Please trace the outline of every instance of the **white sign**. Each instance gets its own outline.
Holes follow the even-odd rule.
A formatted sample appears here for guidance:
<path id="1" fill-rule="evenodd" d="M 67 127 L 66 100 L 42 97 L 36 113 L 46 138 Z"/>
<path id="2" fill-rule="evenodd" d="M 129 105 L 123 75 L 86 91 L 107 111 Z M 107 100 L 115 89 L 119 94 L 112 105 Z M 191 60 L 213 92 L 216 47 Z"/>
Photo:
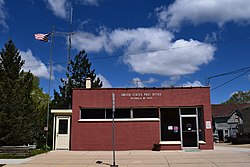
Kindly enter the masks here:
<path id="1" fill-rule="evenodd" d="M 206 121 L 206 129 L 211 129 L 211 121 Z"/>
<path id="2" fill-rule="evenodd" d="M 173 130 L 173 126 L 168 126 L 168 130 Z"/>
<path id="3" fill-rule="evenodd" d="M 115 95 L 116 94 L 112 93 L 112 111 L 115 112 Z"/>
<path id="4" fill-rule="evenodd" d="M 121 97 L 130 97 L 131 100 L 150 100 L 154 98 L 152 97 L 160 97 L 161 95 L 162 94 L 158 92 L 150 93 L 149 93 L 145 92 L 147 93 L 121 93 Z"/>

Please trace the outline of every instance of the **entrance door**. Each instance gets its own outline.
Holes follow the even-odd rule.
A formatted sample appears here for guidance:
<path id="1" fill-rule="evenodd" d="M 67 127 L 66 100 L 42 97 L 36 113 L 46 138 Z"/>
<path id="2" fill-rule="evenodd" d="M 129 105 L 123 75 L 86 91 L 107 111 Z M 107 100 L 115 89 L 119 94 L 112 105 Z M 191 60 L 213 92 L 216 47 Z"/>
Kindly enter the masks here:
<path id="1" fill-rule="evenodd" d="M 70 117 L 68 116 L 63 116 L 65 117 L 58 116 L 56 120 L 56 137 L 55 146 L 55 150 L 69 150 L 70 134 Z"/>
<path id="2" fill-rule="evenodd" d="M 182 147 L 198 147 L 197 130 L 197 122 L 196 117 L 181 117 L 182 129 Z"/>
<path id="3" fill-rule="evenodd" d="M 224 137 L 223 130 L 218 130 L 219 143 L 220 142 L 224 142 Z"/>

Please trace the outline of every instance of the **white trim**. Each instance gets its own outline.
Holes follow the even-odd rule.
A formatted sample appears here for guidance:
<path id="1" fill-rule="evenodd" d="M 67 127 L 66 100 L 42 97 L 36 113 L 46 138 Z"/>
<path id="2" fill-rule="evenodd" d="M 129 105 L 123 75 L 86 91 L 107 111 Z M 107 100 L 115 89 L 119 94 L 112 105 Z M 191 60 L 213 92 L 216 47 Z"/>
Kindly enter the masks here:
<path id="1" fill-rule="evenodd" d="M 179 108 L 179 114 L 180 126 L 180 130 L 181 144 L 181 148 L 183 148 L 183 140 L 182 127 L 182 121 L 181 112 L 181 108 Z"/>
<path id="2" fill-rule="evenodd" d="M 53 150 L 55 150 L 55 140 L 56 130 L 55 132 L 56 124 L 56 118 L 54 115 L 53 120 L 53 142 L 52 147 L 53 145 Z"/>
<path id="3" fill-rule="evenodd" d="M 206 144 L 206 142 L 204 141 L 199 141 L 199 144 Z"/>
<path id="4" fill-rule="evenodd" d="M 180 115 L 180 117 L 196 117 L 197 115 L 192 114 L 190 115 Z"/>
<path id="5" fill-rule="evenodd" d="M 196 106 L 196 128 L 197 142 L 197 147 L 199 147 L 199 128 L 198 115 L 198 109 Z"/>
<path id="6" fill-rule="evenodd" d="M 55 140 L 55 150 L 69 150 L 70 148 L 70 142 L 71 130 L 70 132 L 71 126 L 71 116 L 63 116 L 59 115 L 61 116 L 56 116 L 56 124 L 55 135 L 56 133 Z M 67 138 L 67 142 L 68 140 L 67 146 L 64 147 L 66 148 L 62 148 L 58 147 L 58 136 L 59 135 L 58 133 L 59 127 L 59 120 L 67 120 L 68 125 L 67 128 L 68 128 L 67 131 L 69 133 L 65 134 L 61 134 L 61 135 L 68 137 Z"/>
<path id="7" fill-rule="evenodd" d="M 198 146 L 193 148 L 198 148 L 199 146 L 199 141 L 198 134 L 199 136 L 198 127 L 198 115 L 184 115 L 180 115 L 180 119 L 181 129 L 181 133 L 180 131 L 181 135 L 181 145 L 182 149 L 189 148 L 191 147 L 184 147 L 183 144 L 183 134 L 182 123 L 182 119 L 185 118 L 195 118 L 196 126 L 196 133 L 197 137 L 196 135 L 197 144 L 196 142 L 197 145 Z M 197 110 L 196 113 L 197 114 Z"/>
<path id="8" fill-rule="evenodd" d="M 160 121 L 159 122 L 159 140 L 161 140 L 162 135 L 161 132 L 162 134 L 161 129 L 162 131 L 161 124 L 162 121 L 161 116 L 161 112 L 162 114 L 161 109 L 159 106 L 158 111 L 159 115 L 158 113 Z"/>
<path id="9" fill-rule="evenodd" d="M 169 145 L 181 144 L 181 141 L 160 141 L 159 145 L 160 144 L 166 145 L 164 144 Z"/>
<path id="10" fill-rule="evenodd" d="M 128 118 L 126 119 L 116 119 L 113 121 L 122 121 L 126 122 L 139 121 L 160 121 L 160 119 L 158 118 Z M 78 122 L 110 122 L 113 120 L 111 119 L 79 119 Z"/>
<path id="11" fill-rule="evenodd" d="M 53 109 L 52 108 L 51 113 L 56 114 L 72 114 L 72 109 Z"/>

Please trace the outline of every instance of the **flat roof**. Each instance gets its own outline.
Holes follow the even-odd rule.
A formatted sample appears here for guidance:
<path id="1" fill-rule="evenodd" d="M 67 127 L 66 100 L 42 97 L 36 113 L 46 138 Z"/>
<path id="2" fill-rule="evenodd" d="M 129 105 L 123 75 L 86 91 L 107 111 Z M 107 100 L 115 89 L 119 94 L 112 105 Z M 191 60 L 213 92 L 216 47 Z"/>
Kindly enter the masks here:
<path id="1" fill-rule="evenodd" d="M 73 90 L 157 90 L 172 89 L 198 89 L 196 88 L 202 89 L 200 88 L 204 89 L 203 88 L 207 89 L 209 88 L 210 90 L 210 86 L 198 86 L 200 87 L 196 86 L 194 87 L 190 86 L 192 87 L 188 87 L 182 86 L 184 87 L 145 87 L 141 88 L 143 87 L 131 88 L 73 88 Z"/>

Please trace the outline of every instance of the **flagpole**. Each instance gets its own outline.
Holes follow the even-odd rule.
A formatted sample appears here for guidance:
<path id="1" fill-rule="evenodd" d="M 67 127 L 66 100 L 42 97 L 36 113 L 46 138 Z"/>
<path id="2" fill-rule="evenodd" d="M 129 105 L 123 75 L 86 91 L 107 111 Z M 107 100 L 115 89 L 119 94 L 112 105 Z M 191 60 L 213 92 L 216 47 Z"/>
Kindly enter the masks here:
<path id="1" fill-rule="evenodd" d="M 49 69 L 49 77 L 48 92 L 49 98 L 48 96 L 47 112 L 46 128 L 46 150 L 47 152 L 48 142 L 48 135 L 49 125 L 49 121 L 50 105 L 50 90 L 51 86 L 52 74 L 52 62 L 53 46 L 53 42 L 54 42 L 53 40 L 55 31 L 55 27 L 53 25 L 53 29 L 51 34 L 50 53 Z"/>
<path id="2" fill-rule="evenodd" d="M 70 6 L 70 24 L 68 36 L 69 43 L 68 44 L 68 49 L 67 64 L 67 74 L 68 72 L 67 77 L 67 82 L 69 82 L 70 64 L 71 57 L 70 59 L 71 55 L 71 44 L 72 28 L 72 24 L 73 12 L 72 3 Z M 66 91 L 68 92 L 72 91 L 71 90 L 70 91 L 67 85 L 66 87 Z M 72 106 L 70 101 L 68 106 L 69 110 Z"/>
<path id="3" fill-rule="evenodd" d="M 72 19 L 73 15 L 72 17 L 73 12 L 73 8 L 71 6 L 70 19 L 70 27 L 68 35 L 69 37 L 68 41 L 69 39 L 68 50 L 68 66 L 67 69 L 69 73 L 70 58 L 71 54 L 71 43 L 72 29 Z"/>

